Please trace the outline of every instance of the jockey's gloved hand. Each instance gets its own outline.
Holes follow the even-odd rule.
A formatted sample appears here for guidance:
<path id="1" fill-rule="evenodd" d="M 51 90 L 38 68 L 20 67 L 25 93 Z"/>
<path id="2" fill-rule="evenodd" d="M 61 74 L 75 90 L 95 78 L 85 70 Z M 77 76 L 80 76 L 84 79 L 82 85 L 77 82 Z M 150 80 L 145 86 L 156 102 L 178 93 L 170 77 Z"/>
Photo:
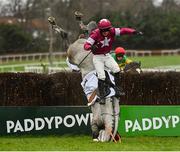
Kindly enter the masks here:
<path id="1" fill-rule="evenodd" d="M 97 45 L 93 45 L 91 46 L 91 50 L 94 54 L 95 53 L 98 47 Z"/>
<path id="2" fill-rule="evenodd" d="M 142 36 L 143 34 L 143 32 L 135 30 L 133 33 L 133 34 Z"/>

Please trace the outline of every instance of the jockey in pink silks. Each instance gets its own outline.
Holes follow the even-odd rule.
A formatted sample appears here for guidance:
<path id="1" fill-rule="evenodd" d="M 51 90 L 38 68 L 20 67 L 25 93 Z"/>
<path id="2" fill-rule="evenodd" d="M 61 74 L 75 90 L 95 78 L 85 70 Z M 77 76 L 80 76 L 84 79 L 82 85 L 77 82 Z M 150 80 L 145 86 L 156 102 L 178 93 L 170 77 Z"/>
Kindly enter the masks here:
<path id="1" fill-rule="evenodd" d="M 115 83 L 116 87 L 119 82 L 119 75 L 120 70 L 118 65 L 116 62 L 109 53 L 112 49 L 112 45 L 116 36 L 127 35 L 139 34 L 141 33 L 135 30 L 136 29 L 128 28 L 113 28 L 111 22 L 107 19 L 101 19 L 98 24 L 98 28 L 91 32 L 90 36 L 89 37 L 84 45 L 84 49 L 88 51 L 92 51 L 93 55 L 93 63 L 95 67 L 98 77 L 98 86 L 100 97 L 101 98 L 103 98 L 107 96 L 108 95 L 106 89 L 105 84 L 105 80 L 106 78 L 104 69 L 106 67 L 114 73 Z"/>

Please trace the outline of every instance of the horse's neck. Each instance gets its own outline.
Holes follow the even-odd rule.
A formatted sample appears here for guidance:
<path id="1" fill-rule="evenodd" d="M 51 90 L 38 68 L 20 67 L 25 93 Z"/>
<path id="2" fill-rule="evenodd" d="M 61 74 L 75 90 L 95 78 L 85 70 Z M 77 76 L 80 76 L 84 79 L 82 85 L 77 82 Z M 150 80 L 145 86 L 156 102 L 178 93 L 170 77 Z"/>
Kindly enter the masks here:
<path id="1" fill-rule="evenodd" d="M 85 51 L 84 48 L 84 44 L 86 41 L 86 39 L 79 39 L 76 41 L 69 47 L 68 52 L 68 57 L 72 64 L 73 63 L 77 65 L 79 65 L 80 71 L 81 69 L 82 77 L 83 77 L 87 74 L 95 69 L 93 63 L 92 58 L 92 54 L 89 54 L 88 56 L 89 51 Z"/>

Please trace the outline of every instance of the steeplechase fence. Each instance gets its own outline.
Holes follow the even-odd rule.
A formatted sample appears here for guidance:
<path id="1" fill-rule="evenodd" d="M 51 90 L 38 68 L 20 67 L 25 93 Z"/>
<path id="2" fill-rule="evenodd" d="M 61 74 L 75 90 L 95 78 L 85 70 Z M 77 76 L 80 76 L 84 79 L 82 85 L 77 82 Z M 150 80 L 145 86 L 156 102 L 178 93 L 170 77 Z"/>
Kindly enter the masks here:
<path id="1" fill-rule="evenodd" d="M 87 103 L 84 93 L 80 84 L 82 82 L 80 73 L 66 72 L 60 72 L 53 74 L 46 74 L 24 73 L 4 73 L 0 74 L 0 106 L 56 106 L 65 105 L 69 106 L 80 105 L 86 105 Z M 134 74 L 123 74 L 120 81 L 119 85 L 121 85 L 126 95 L 121 97 L 121 104 L 132 105 L 176 105 L 180 104 L 180 72 L 146 72 L 148 73 Z"/>

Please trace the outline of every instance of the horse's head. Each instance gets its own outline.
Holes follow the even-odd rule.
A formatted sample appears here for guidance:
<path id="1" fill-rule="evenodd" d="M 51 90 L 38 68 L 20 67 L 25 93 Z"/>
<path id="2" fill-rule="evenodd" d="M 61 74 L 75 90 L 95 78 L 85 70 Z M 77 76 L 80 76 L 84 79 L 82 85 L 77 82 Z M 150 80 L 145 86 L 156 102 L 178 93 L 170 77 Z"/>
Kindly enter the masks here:
<path id="1" fill-rule="evenodd" d="M 84 44 L 86 41 L 86 39 L 79 39 L 74 42 L 74 43 L 70 45 L 67 52 L 67 56 L 69 60 L 69 62 L 76 65 L 79 65 L 79 66 L 80 70 L 81 70 L 82 76 L 83 77 L 88 73 L 93 70 L 94 70 L 94 66 L 92 60 L 92 54 L 86 55 L 90 52 L 89 51 L 85 51 L 84 48 Z M 87 58 L 82 62 L 82 63 L 81 62 L 85 57 Z M 80 64 L 81 65 L 78 64 L 80 63 L 82 64 Z"/>
<path id="2" fill-rule="evenodd" d="M 134 61 L 132 62 L 128 64 L 127 63 L 124 69 L 124 72 L 129 73 L 141 73 L 142 72 L 141 67 L 141 62 L 136 62 Z"/>

